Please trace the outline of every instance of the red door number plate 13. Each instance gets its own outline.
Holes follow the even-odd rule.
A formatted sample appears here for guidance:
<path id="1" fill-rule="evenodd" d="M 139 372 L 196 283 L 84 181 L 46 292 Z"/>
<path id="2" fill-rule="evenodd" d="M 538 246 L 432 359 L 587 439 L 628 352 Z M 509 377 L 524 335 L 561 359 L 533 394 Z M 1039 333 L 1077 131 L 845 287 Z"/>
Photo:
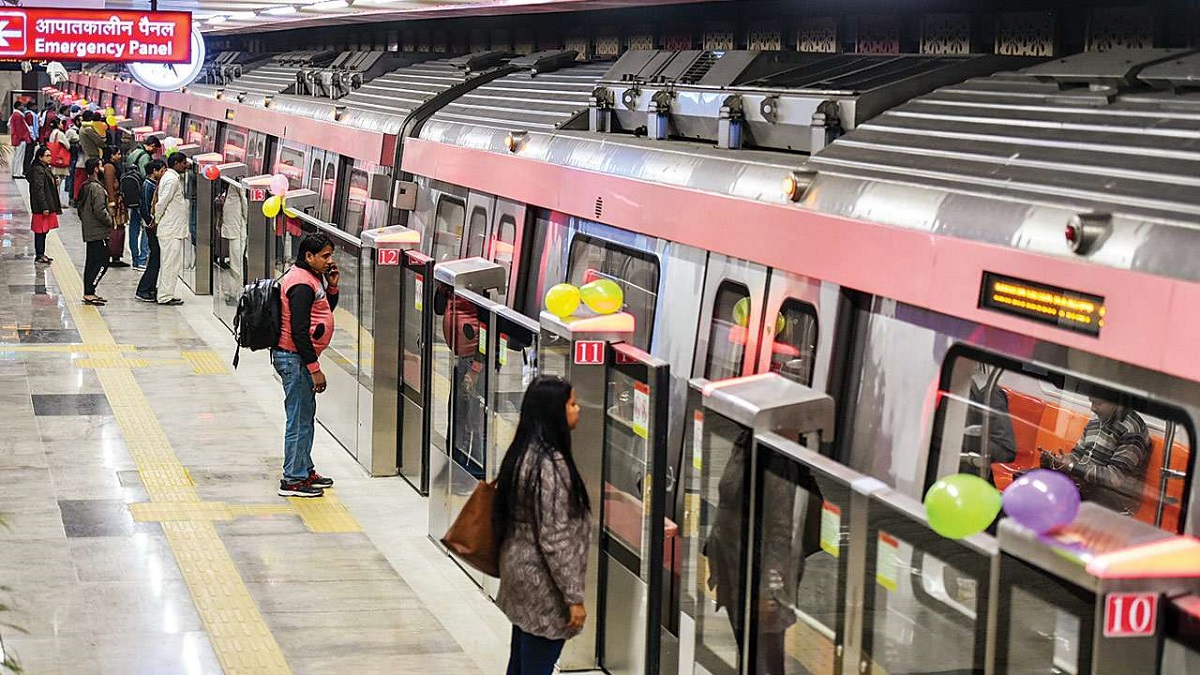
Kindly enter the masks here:
<path id="1" fill-rule="evenodd" d="M 377 264 L 380 266 L 398 266 L 400 263 L 401 251 L 398 249 L 377 249 Z"/>
<path id="2" fill-rule="evenodd" d="M 574 343 L 574 363 L 577 365 L 602 365 L 605 361 L 605 341 L 578 341 Z"/>
<path id="3" fill-rule="evenodd" d="M 261 202 L 266 200 L 267 194 L 267 190 L 264 188 L 250 188 L 250 200 L 252 201 Z"/>
<path id="4" fill-rule="evenodd" d="M 1114 593 L 1106 596 L 1104 630 L 1104 637 L 1141 637 L 1154 635 L 1157 627 L 1157 618 L 1158 596 L 1153 593 Z"/>

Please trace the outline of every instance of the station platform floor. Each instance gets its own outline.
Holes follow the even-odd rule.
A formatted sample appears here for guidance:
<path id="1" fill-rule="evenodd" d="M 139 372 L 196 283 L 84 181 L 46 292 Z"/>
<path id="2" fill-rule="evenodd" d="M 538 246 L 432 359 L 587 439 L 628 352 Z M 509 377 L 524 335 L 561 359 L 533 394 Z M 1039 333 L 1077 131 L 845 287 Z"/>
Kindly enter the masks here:
<path id="1" fill-rule="evenodd" d="M 212 314 L 210 298 L 187 295 L 182 307 L 160 307 L 134 300 L 137 270 L 110 269 L 98 290 L 110 303 L 101 309 L 81 304 L 83 248 L 78 219 L 69 209 L 48 239 L 52 266 L 35 265 L 25 182 L 9 180 L 6 170 L 0 182 L 0 513 L 0 594 L 2 647 L 33 675 L 255 673 L 500 673 L 507 659 L 510 626 L 499 611 L 426 536 L 426 502 L 400 478 L 369 478 L 333 439 L 320 429 L 313 457 L 318 470 L 338 482 L 321 500 L 277 497 L 283 427 L 282 392 L 265 353 L 243 353 L 238 371 L 229 368 L 233 338 Z"/>

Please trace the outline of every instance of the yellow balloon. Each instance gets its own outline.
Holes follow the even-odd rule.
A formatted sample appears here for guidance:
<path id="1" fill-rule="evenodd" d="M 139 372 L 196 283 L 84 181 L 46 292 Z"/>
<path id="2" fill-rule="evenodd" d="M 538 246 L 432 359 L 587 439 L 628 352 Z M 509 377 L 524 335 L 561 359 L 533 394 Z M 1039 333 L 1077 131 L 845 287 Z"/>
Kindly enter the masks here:
<path id="1" fill-rule="evenodd" d="M 742 327 L 748 327 L 749 319 L 751 308 L 751 302 L 749 296 L 739 300 L 735 305 L 733 309 L 733 319 L 735 324 Z"/>
<path id="2" fill-rule="evenodd" d="M 776 335 L 782 333 L 785 329 L 787 325 L 786 319 L 782 313 L 777 315 L 775 330 Z"/>
<path id="3" fill-rule="evenodd" d="M 262 203 L 262 213 L 268 218 L 273 218 L 278 215 L 282 207 L 281 200 L 276 196 L 271 196 Z"/>
<path id="4" fill-rule="evenodd" d="M 623 307 L 623 292 L 618 284 L 610 279 L 599 279 L 583 286 L 580 290 L 580 296 L 584 304 L 595 313 L 603 315 L 615 313 Z"/>
<path id="5" fill-rule="evenodd" d="M 580 305 L 580 289 L 570 284 L 563 283 L 555 285 L 548 290 L 545 296 L 545 308 L 559 318 L 565 318 L 572 315 Z"/>
<path id="6" fill-rule="evenodd" d="M 111 118 L 111 117 L 115 115 L 115 111 L 113 107 L 110 106 L 105 108 L 105 115 Z"/>
<path id="7" fill-rule="evenodd" d="M 107 118 L 107 124 L 111 127 L 117 126 L 118 121 L 116 117 L 110 114 Z"/>

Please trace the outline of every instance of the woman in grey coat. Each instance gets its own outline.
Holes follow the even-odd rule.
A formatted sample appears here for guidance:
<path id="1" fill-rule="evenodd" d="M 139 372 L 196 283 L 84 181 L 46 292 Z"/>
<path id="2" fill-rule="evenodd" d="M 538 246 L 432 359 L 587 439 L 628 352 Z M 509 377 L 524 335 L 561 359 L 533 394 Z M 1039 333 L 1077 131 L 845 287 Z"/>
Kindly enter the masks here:
<path id="1" fill-rule="evenodd" d="M 536 377 L 524 395 L 517 431 L 502 463 L 497 482 L 494 522 L 500 541 L 500 587 L 496 603 L 514 625 L 507 675 L 550 675 L 566 640 L 582 631 L 585 619 L 584 587 L 590 532 L 588 495 L 572 456 L 570 433 L 578 422 L 579 408 L 571 385 L 558 377 Z"/>

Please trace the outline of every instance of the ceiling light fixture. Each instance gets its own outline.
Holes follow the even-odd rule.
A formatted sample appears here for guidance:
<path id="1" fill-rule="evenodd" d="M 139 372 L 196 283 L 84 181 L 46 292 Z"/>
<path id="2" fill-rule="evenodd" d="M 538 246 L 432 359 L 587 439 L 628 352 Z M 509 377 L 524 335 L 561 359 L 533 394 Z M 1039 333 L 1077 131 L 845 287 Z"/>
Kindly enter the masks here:
<path id="1" fill-rule="evenodd" d="M 262 13 L 266 15 L 279 16 L 284 16 L 296 14 L 299 10 L 294 6 L 290 5 L 285 5 L 287 6 L 275 7 L 264 10 Z"/>

